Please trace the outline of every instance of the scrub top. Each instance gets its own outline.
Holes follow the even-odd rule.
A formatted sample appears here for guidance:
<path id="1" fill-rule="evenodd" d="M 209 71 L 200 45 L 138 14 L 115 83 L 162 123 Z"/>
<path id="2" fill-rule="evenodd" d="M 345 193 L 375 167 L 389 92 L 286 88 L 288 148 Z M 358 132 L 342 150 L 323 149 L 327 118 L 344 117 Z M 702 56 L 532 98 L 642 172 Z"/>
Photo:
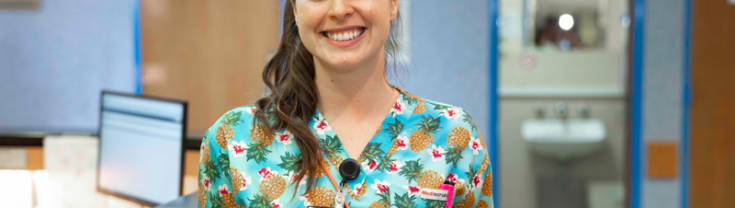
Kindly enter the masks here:
<path id="1" fill-rule="evenodd" d="M 492 194 L 492 175 L 486 146 L 472 118 L 460 108 L 446 104 L 420 98 L 395 87 L 401 94 L 357 160 L 361 165 L 361 172 L 357 178 L 346 182 L 342 190 L 350 207 L 396 207 L 400 208 L 443 207 L 446 201 L 431 199 L 422 194 L 422 190 L 437 190 L 447 180 L 456 184 L 452 207 L 493 207 Z M 309 207 L 334 207 L 337 192 L 323 168 L 318 167 L 314 177 L 318 177 L 315 189 L 306 190 L 306 178 L 298 182 L 292 180 L 298 172 L 298 162 L 302 157 L 291 133 L 286 130 L 271 132 L 259 125 L 254 125 L 254 113 L 259 110 L 253 104 L 229 110 L 205 134 L 201 147 L 198 187 L 199 207 Z M 321 113 L 317 110 L 309 124 L 325 155 L 324 163 L 338 184 L 342 179 L 338 171 L 340 163 L 349 157 L 340 140 Z M 293 193 L 298 185 L 297 194 Z"/>

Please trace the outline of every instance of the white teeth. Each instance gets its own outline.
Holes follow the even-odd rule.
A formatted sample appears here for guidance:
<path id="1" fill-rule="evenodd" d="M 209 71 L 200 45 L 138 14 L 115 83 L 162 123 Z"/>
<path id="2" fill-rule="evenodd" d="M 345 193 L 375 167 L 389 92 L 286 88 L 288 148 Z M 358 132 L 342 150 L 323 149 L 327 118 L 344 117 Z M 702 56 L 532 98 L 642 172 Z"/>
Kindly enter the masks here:
<path id="1" fill-rule="evenodd" d="M 358 37 L 362 34 L 363 31 L 358 29 L 359 30 L 356 30 L 349 32 L 337 34 L 328 33 L 326 34 L 328 38 L 333 40 L 340 41 L 346 41 L 354 39 Z"/>

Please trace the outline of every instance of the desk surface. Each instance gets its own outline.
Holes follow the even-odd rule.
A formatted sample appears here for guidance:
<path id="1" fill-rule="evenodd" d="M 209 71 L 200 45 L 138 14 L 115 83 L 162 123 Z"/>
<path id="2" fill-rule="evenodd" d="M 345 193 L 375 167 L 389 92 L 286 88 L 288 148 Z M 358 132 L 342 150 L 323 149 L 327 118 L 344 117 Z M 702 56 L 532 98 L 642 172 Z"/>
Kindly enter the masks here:
<path id="1" fill-rule="evenodd" d="M 190 194 L 182 196 L 170 202 L 158 206 L 155 208 L 196 208 L 198 205 L 197 192 L 195 192 Z"/>

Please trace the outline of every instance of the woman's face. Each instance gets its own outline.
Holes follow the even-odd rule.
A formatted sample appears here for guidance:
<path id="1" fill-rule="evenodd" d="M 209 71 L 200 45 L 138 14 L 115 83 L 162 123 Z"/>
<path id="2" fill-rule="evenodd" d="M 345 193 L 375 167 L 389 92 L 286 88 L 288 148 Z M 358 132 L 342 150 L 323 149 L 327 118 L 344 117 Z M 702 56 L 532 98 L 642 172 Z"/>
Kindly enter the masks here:
<path id="1" fill-rule="evenodd" d="M 398 11 L 398 0 L 293 0 L 299 34 L 304 45 L 320 64 L 335 69 L 352 69 L 372 61 L 378 60 L 384 56 L 384 44 L 390 34 L 390 22 L 396 18 Z"/>

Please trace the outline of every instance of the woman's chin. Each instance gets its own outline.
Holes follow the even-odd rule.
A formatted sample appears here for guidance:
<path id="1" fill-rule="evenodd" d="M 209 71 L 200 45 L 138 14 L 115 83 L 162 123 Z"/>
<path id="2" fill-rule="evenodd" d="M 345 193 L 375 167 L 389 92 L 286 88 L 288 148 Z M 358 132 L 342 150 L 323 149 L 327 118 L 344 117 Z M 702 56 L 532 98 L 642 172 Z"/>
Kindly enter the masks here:
<path id="1" fill-rule="evenodd" d="M 322 63 L 324 63 L 325 67 L 336 69 L 352 71 L 356 69 L 363 68 L 367 66 L 373 64 L 368 60 L 372 60 L 371 57 L 365 55 L 365 53 L 337 53 L 333 54 L 327 55 L 330 59 L 323 60 Z M 377 54 L 374 56 L 378 56 L 381 54 Z"/>
<path id="2" fill-rule="evenodd" d="M 327 64 L 326 64 L 328 68 L 336 69 L 342 71 L 350 71 L 360 67 L 360 66 L 364 66 L 364 64 L 362 64 L 362 60 L 353 58 L 348 58 L 346 59 L 341 59 L 331 60 L 327 61 Z"/>

